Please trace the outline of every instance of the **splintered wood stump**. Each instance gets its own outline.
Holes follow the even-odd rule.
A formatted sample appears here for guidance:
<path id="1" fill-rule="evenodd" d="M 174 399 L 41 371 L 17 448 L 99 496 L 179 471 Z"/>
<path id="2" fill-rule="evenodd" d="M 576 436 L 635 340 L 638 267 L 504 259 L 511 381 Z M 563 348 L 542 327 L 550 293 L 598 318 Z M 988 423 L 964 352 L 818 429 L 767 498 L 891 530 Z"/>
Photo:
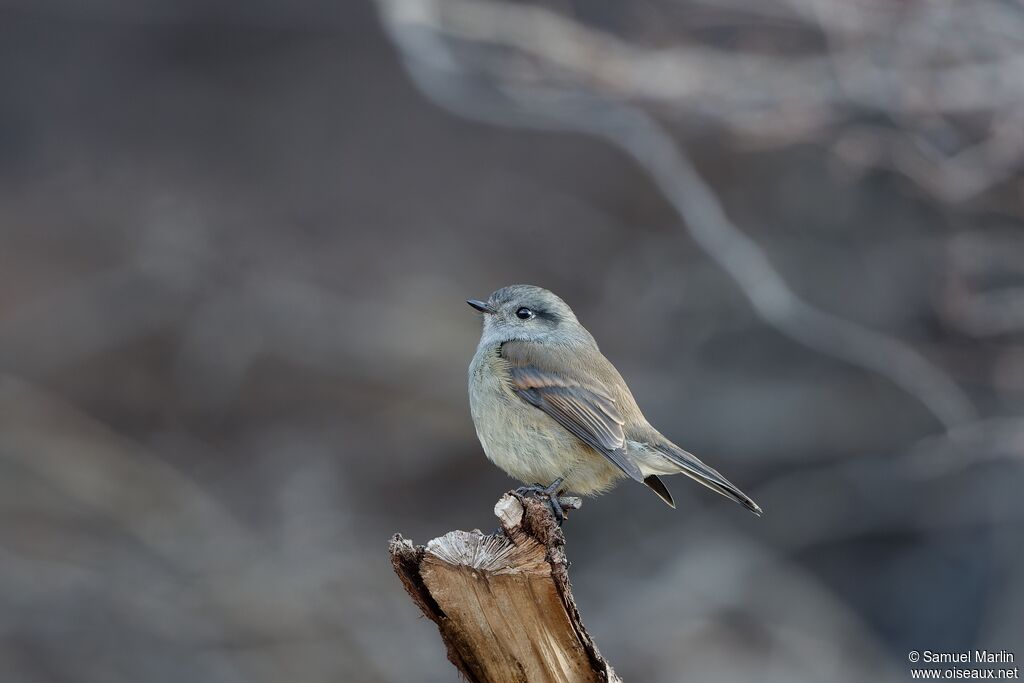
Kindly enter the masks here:
<path id="1" fill-rule="evenodd" d="M 582 623 L 571 592 L 564 549 L 564 537 L 545 501 L 511 492 L 504 495 L 494 507 L 502 528 L 489 536 L 479 532 L 452 531 L 419 547 L 397 533 L 389 543 L 392 564 L 410 596 L 428 618 L 435 622 L 446 645 L 449 659 L 472 683 L 534 683 L 622 682 L 603 658 Z M 579 499 L 563 499 L 563 506 L 578 507 Z"/>

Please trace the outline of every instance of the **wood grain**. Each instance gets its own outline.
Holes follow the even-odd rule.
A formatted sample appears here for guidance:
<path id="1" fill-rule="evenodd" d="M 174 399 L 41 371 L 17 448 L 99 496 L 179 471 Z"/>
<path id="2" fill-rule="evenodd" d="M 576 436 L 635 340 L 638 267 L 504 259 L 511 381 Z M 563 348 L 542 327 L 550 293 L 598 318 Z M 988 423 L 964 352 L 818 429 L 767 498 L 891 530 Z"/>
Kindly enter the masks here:
<path id="1" fill-rule="evenodd" d="M 452 663 L 473 683 L 549 683 L 618 682 L 619 678 L 598 651 L 582 622 L 569 585 L 563 535 L 544 501 L 510 492 L 502 497 L 494 508 L 502 527 L 494 533 L 452 531 L 420 547 L 396 534 L 389 545 L 393 566 L 413 600 L 438 627 Z"/>

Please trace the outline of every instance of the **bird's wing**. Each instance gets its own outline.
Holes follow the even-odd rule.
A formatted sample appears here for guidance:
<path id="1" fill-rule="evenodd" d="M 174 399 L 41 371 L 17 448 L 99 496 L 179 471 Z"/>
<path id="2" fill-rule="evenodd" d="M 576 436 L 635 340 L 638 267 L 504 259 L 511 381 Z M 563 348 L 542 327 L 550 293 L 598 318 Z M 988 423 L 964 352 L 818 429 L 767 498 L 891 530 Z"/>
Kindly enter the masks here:
<path id="1" fill-rule="evenodd" d="M 501 357 L 508 363 L 509 379 L 513 390 L 519 397 L 546 413 L 564 428 L 607 458 L 629 477 L 639 482 L 645 480 L 639 468 L 626 453 L 626 442 L 623 426 L 625 422 L 614 398 L 605 386 L 596 380 L 586 378 L 581 368 L 569 362 L 559 354 L 541 350 L 529 342 L 515 341 L 503 344 L 500 351 Z"/>

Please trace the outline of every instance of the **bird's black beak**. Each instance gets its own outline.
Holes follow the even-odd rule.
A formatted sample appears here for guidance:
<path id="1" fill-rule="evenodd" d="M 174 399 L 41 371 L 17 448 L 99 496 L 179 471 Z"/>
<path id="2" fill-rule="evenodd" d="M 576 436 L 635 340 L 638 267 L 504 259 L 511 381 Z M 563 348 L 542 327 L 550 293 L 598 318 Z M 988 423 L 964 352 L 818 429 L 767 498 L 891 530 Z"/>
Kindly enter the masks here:
<path id="1" fill-rule="evenodd" d="M 496 312 L 494 308 L 488 303 L 477 300 L 469 299 L 466 303 L 478 311 L 487 314 L 492 314 Z"/>

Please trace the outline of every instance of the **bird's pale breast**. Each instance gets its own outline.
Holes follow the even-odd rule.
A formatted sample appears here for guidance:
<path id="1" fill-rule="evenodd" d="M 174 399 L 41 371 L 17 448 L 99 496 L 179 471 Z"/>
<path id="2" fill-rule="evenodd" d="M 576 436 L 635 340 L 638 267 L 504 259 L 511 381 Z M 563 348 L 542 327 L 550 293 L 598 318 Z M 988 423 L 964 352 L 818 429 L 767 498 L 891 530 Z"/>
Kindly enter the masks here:
<path id="1" fill-rule="evenodd" d="M 469 369 L 469 392 L 471 413 L 478 437 L 488 458 L 511 476 L 525 483 L 548 484 L 560 477 L 564 477 L 567 490 L 582 494 L 596 493 L 605 490 L 624 475 L 607 460 L 537 408 L 527 403 L 513 392 L 507 380 L 507 366 L 498 353 L 498 346 L 479 349 Z"/>

